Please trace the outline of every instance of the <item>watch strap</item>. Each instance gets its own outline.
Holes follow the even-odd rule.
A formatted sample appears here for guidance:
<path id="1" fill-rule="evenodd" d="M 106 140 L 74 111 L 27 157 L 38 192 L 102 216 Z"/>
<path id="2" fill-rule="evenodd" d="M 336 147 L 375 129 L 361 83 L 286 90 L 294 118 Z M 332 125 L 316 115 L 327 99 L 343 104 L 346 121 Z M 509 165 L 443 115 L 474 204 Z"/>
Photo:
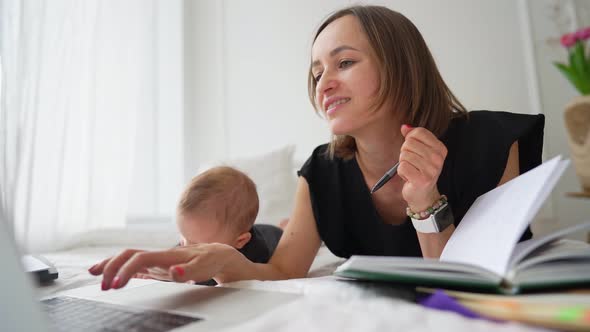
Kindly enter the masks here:
<path id="1" fill-rule="evenodd" d="M 424 219 L 415 219 L 411 217 L 412 223 L 417 232 L 424 233 L 439 233 L 445 230 L 449 226 L 454 223 L 454 218 L 451 209 L 446 201 L 442 206 L 435 211 L 435 212 Z"/>

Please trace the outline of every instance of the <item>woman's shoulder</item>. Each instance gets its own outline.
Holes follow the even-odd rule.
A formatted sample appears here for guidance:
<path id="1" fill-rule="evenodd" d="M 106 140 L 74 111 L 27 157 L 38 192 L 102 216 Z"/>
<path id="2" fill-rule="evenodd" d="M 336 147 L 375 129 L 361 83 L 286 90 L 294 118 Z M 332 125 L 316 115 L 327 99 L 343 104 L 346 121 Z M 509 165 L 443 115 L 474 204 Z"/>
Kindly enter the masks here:
<path id="1" fill-rule="evenodd" d="M 329 145 L 328 143 L 324 143 L 315 147 L 311 154 L 310 158 L 314 158 L 329 159 Z"/>
<path id="2" fill-rule="evenodd" d="M 453 119 L 447 131 L 442 139 L 449 152 L 445 163 L 453 176 L 455 184 L 464 187 L 478 195 L 494 188 L 498 183 L 504 171 L 508 158 L 511 146 L 518 141 L 520 174 L 521 174 L 535 167 L 541 163 L 543 140 L 544 116 L 540 114 L 536 115 L 493 111 L 471 111 L 464 117 Z"/>
<path id="3" fill-rule="evenodd" d="M 318 173 L 329 172 L 338 167 L 338 164 L 343 160 L 340 158 L 335 156 L 330 158 L 329 149 L 329 144 L 323 144 L 318 146 L 314 149 L 309 157 L 298 172 L 298 175 L 302 175 L 309 179 L 309 175 L 313 173 Z"/>
<path id="4" fill-rule="evenodd" d="M 544 123 L 544 116 L 541 114 L 524 114 L 496 111 L 472 111 L 466 116 L 453 119 L 443 139 L 449 150 L 455 150 L 463 155 L 468 152 L 471 154 L 480 154 L 486 152 L 495 153 L 503 153 L 507 151 L 513 143 L 517 141 L 528 148 L 533 148 L 537 153 L 539 145 L 542 146 Z"/>
<path id="5" fill-rule="evenodd" d="M 481 110 L 468 112 L 466 116 L 457 117 L 451 120 L 448 132 L 464 135 L 470 135 L 474 137 L 489 135 L 501 137 L 507 137 L 513 135 L 525 134 L 533 130 L 543 129 L 544 125 L 544 115 L 540 114 L 524 114 L 501 111 L 488 111 Z"/>

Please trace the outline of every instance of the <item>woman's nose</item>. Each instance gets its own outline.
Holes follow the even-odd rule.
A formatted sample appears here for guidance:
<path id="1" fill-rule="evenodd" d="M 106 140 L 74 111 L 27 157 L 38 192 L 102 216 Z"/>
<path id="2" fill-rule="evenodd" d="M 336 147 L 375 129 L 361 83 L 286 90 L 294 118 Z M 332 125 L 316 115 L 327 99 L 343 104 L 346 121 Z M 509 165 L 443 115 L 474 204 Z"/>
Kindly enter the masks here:
<path id="1" fill-rule="evenodd" d="M 335 79 L 334 75 L 332 75 L 328 72 L 324 72 L 317 83 L 316 90 L 317 95 L 324 94 L 328 93 L 331 90 L 335 89 L 338 85 L 338 81 Z"/>

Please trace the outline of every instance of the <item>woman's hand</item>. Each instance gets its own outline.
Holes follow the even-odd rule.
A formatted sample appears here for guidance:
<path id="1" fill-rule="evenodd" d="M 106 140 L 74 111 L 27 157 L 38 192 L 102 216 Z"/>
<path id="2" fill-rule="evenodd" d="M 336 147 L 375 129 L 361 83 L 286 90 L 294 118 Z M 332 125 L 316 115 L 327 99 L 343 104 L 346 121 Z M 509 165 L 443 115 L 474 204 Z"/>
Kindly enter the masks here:
<path id="1" fill-rule="evenodd" d="M 104 275 L 101 287 L 104 290 L 121 288 L 125 286 L 131 277 L 137 274 L 142 275 L 149 275 L 150 269 L 155 268 L 168 270 L 169 279 L 178 282 L 185 282 L 190 280 L 199 281 L 205 281 L 217 276 L 234 255 L 240 253 L 234 248 L 225 244 L 213 243 L 211 244 L 199 244 L 174 248 L 161 251 L 147 251 L 128 249 L 116 256 L 106 259 L 90 268 L 89 272 L 94 275 Z"/>
<path id="2" fill-rule="evenodd" d="M 412 211 L 417 212 L 422 211 L 432 206 L 433 203 L 441 197 L 437 187 L 437 182 L 447 155 L 447 148 L 433 133 L 424 128 L 418 127 L 414 128 L 408 125 L 401 126 L 401 133 L 406 138 L 401 148 L 399 160 L 400 164 L 397 171 L 398 175 L 405 181 L 402 191 L 403 197 Z"/>

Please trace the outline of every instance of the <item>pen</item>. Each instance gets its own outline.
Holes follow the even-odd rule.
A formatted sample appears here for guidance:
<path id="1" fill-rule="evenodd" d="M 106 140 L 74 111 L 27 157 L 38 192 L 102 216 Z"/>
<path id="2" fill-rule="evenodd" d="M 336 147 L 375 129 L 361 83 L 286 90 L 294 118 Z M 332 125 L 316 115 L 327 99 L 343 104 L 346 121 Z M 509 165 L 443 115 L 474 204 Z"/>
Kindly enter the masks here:
<path id="1" fill-rule="evenodd" d="M 396 174 L 398 166 L 399 166 L 399 162 L 398 162 L 381 177 L 378 181 L 372 188 L 370 192 L 372 194 L 382 187 L 385 183 L 386 183 Z"/>

